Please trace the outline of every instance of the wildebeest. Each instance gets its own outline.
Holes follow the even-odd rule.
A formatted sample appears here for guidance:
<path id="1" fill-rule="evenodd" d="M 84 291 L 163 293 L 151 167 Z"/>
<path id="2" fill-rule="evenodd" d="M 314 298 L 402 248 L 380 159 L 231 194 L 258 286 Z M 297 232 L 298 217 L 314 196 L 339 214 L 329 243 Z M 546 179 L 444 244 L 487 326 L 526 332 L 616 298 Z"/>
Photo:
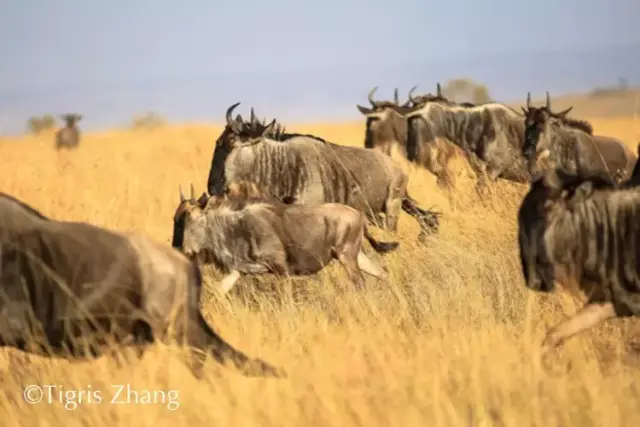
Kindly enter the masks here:
<path id="1" fill-rule="evenodd" d="M 629 177 L 637 161 L 637 155 L 623 143 L 615 138 L 593 134 L 592 126 L 588 122 L 567 117 L 573 106 L 559 113 L 552 112 L 549 95 L 547 91 L 546 105 L 541 107 L 531 107 L 530 92 L 527 96 L 526 108 L 522 108 L 525 115 L 526 128 L 525 133 L 525 143 L 522 148 L 523 154 L 528 160 L 528 167 L 532 174 L 536 168 L 536 155 L 545 150 L 549 152 L 548 161 L 552 167 L 559 166 L 579 175 L 587 176 L 593 173 L 607 172 L 617 182 L 621 182 Z"/>
<path id="2" fill-rule="evenodd" d="M 631 173 L 630 177 L 626 181 L 621 184 L 621 187 L 631 187 L 640 185 L 640 162 L 636 161 L 635 165 Z M 640 158 L 640 143 L 638 143 L 636 149 L 637 157 Z"/>
<path id="3" fill-rule="evenodd" d="M 11 241 L 16 234 L 37 227 L 43 222 L 50 221 L 47 217 L 37 210 L 26 203 L 4 192 L 0 192 L 0 244 L 4 241 Z"/>
<path id="4" fill-rule="evenodd" d="M 415 160 L 420 141 L 442 139 L 449 141 L 463 149 L 467 155 L 470 165 L 477 176 L 479 187 L 483 186 L 488 178 L 492 181 L 501 178 L 520 183 L 527 182 L 530 178 L 522 152 L 524 129 L 524 117 L 516 111 L 505 105 L 493 102 L 479 105 L 467 103 L 460 105 L 451 102 L 442 95 L 438 84 L 438 93 L 423 100 L 413 98 L 414 107 L 400 110 L 408 119 L 407 157 Z"/>
<path id="5" fill-rule="evenodd" d="M 394 90 L 394 102 L 388 101 L 374 101 L 373 96 L 378 87 L 374 87 L 368 94 L 368 100 L 371 105 L 371 109 L 357 104 L 357 108 L 366 118 L 365 141 L 365 148 L 377 149 L 390 156 L 393 147 L 396 147 L 400 154 L 406 158 L 405 142 L 406 138 L 406 118 L 397 112 L 393 107 L 409 107 L 409 101 L 402 105 L 399 104 L 398 89 Z"/>
<path id="6" fill-rule="evenodd" d="M 623 317 L 640 315 L 640 263 L 637 258 L 640 245 L 640 188 L 616 189 L 611 177 L 601 174 L 580 177 L 561 168 L 553 168 L 535 178 L 522 202 L 518 214 L 519 251 L 523 276 L 527 287 L 535 291 L 549 292 L 553 290 L 556 279 L 571 290 L 581 290 L 588 296 L 588 302 L 578 313 L 549 331 L 543 343 L 543 353 L 547 352 L 575 334 L 614 316 Z"/>
<path id="7" fill-rule="evenodd" d="M 436 176 L 436 182 L 439 187 L 451 191 L 456 187 L 457 178 L 461 176 L 473 177 L 473 171 L 470 166 L 468 157 L 464 150 L 447 139 L 434 136 L 426 121 L 413 119 L 408 126 L 405 145 L 412 148 L 407 153 L 408 160 L 424 167 Z M 414 86 L 409 93 L 409 102 L 414 106 L 424 105 L 428 102 L 442 102 L 448 104 L 455 105 L 441 95 L 441 88 L 438 83 L 436 95 L 428 94 L 413 97 Z"/>
<path id="8" fill-rule="evenodd" d="M 417 219 L 421 226 L 421 236 L 430 231 L 437 231 L 439 224 L 438 214 L 418 207 L 414 200 L 407 193 L 408 175 L 394 164 L 390 157 L 376 150 L 338 145 L 311 135 L 293 134 L 275 131 L 276 119 L 265 127 L 255 121 L 251 124 L 231 119 L 232 112 L 240 103 L 236 103 L 226 111 L 226 127 L 216 142 L 208 179 L 208 194 L 221 195 L 227 182 L 234 180 L 244 180 L 252 182 L 275 198 L 299 204 L 341 203 L 363 212 L 369 220 L 380 226 L 378 215 L 384 212 L 386 227 L 392 231 L 396 232 L 400 208 Z"/>
<path id="9" fill-rule="evenodd" d="M 246 375 L 282 375 L 279 370 L 258 359 L 251 359 L 225 342 L 208 326 L 199 309 L 202 280 L 199 266 L 174 249 L 138 234 L 120 234 L 85 223 L 45 220 L 14 233 L 10 240 L 0 241 L 0 346 L 9 346 L 46 356 L 98 356 L 103 345 L 113 341 L 123 343 L 131 336 L 141 358 L 145 347 L 158 338 L 166 340 L 170 335 L 194 349 L 188 364 L 195 376 L 201 377 L 205 351 L 222 363 L 231 362 Z M 29 215 L 28 210 L 18 207 L 22 215 Z"/>
<path id="10" fill-rule="evenodd" d="M 55 137 L 55 146 L 56 150 L 67 149 L 71 150 L 77 148 L 80 142 L 80 137 L 81 135 L 76 123 L 81 120 L 83 116 L 78 114 L 66 114 L 61 116 L 65 123 L 65 126 L 57 131 Z"/>
<path id="11" fill-rule="evenodd" d="M 279 276 L 316 274 L 335 258 L 344 266 L 349 278 L 358 289 L 364 286 L 362 271 L 386 282 L 388 274 L 374 264 L 361 250 L 362 239 L 366 229 L 366 219 L 362 213 L 348 206 L 335 203 L 311 204 L 286 204 L 262 193 L 254 183 L 243 181 L 231 181 L 223 195 L 209 197 L 205 194 L 197 201 L 191 186 L 191 196 L 187 200 L 180 191 L 180 200 L 174 218 L 173 246 L 192 258 L 210 261 L 226 274 L 221 287 L 222 295 L 230 290 L 242 274 L 251 275 L 272 273 Z"/>

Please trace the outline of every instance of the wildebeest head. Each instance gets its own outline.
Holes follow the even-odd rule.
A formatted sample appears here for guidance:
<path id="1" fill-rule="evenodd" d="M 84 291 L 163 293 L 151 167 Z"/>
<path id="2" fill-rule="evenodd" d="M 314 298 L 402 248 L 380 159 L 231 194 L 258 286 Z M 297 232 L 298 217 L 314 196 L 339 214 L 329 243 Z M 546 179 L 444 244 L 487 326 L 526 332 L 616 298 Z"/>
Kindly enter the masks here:
<path id="1" fill-rule="evenodd" d="M 181 188 L 180 189 L 180 202 L 174 214 L 173 225 L 172 247 L 182 251 L 184 244 L 184 238 L 185 228 L 188 218 L 193 213 L 197 213 L 202 211 L 210 197 L 205 193 L 202 194 L 200 198 L 196 200 L 193 184 L 190 185 L 190 199 L 185 198 Z"/>
<path id="2" fill-rule="evenodd" d="M 66 127 L 74 127 L 76 123 L 76 122 L 80 121 L 83 117 L 82 115 L 74 113 L 70 113 L 72 114 L 64 114 L 59 117 L 65 122 Z"/>
<path id="3" fill-rule="evenodd" d="M 413 93 L 417 87 L 412 88 L 409 93 L 408 96 L 411 108 L 411 111 L 416 110 L 423 108 L 427 104 L 431 102 L 435 102 L 450 103 L 450 101 L 442 95 L 442 92 L 440 83 L 437 83 L 436 88 L 436 95 L 429 93 L 417 96 L 413 96 Z"/>
<path id="4" fill-rule="evenodd" d="M 543 151 L 547 150 L 553 145 L 555 132 L 553 128 L 559 126 L 564 118 L 574 108 L 572 107 L 558 113 L 552 113 L 550 99 L 548 91 L 546 94 L 546 105 L 542 107 L 532 107 L 530 91 L 527 95 L 526 107 L 521 107 L 525 117 L 525 128 L 524 141 L 522 151 L 523 156 L 527 159 L 528 163 L 529 172 L 534 175 L 535 169 L 536 159 Z"/>
<path id="5" fill-rule="evenodd" d="M 400 105 L 397 87 L 394 92 L 394 101 L 374 101 L 373 96 L 377 89 L 377 85 L 368 93 L 368 100 L 371 106 L 370 108 L 365 107 L 358 104 L 357 108 L 366 118 L 366 125 L 365 148 L 374 148 L 374 135 L 378 135 L 382 133 L 389 134 L 389 139 L 394 139 L 399 143 L 403 143 L 404 135 L 396 135 L 394 130 L 403 125 L 405 120 L 402 114 L 403 110 L 409 107 L 409 100 Z"/>
<path id="6" fill-rule="evenodd" d="M 208 192 L 213 195 L 221 195 L 224 191 L 226 183 L 226 163 L 230 156 L 245 146 L 251 145 L 260 141 L 263 137 L 271 135 L 275 131 L 276 123 L 275 119 L 269 124 L 265 126 L 260 123 L 252 117 L 252 121 L 248 123 L 243 122 L 240 115 L 232 120 L 232 111 L 240 104 L 239 102 L 229 107 L 226 113 L 226 126 L 216 142 L 211 168 L 208 180 Z"/>
<path id="7" fill-rule="evenodd" d="M 522 200 L 518 213 L 518 233 L 519 251 L 523 276 L 527 287 L 533 290 L 548 292 L 554 289 L 555 275 L 553 261 L 553 254 L 549 254 L 549 241 L 562 238 L 558 233 L 562 233 L 562 227 L 554 228 L 552 232 L 547 233 L 555 221 L 568 211 L 573 210 L 578 203 L 582 203 L 591 196 L 597 188 L 611 188 L 615 185 L 610 178 L 604 175 L 593 175 L 586 178 L 582 178 L 561 168 L 554 168 L 536 176 L 531 183 L 529 191 Z"/>

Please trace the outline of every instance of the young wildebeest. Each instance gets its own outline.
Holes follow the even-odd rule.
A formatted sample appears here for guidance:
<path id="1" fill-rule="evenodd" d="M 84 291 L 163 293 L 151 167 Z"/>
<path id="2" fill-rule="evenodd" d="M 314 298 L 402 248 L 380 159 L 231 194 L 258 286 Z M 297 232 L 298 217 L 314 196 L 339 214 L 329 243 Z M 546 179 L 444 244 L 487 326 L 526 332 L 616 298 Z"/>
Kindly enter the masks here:
<path id="1" fill-rule="evenodd" d="M 543 355 L 570 337 L 611 317 L 640 316 L 640 263 L 637 258 L 640 245 L 640 190 L 635 188 L 625 189 L 616 189 L 612 180 L 608 176 L 594 175 L 583 179 L 559 168 L 549 170 L 532 182 L 529 192 L 524 198 L 518 213 L 519 250 L 523 275 L 527 288 L 548 293 L 554 289 L 554 281 L 560 276 L 559 282 L 575 291 L 575 285 L 588 296 L 588 302 L 577 314 L 550 330 L 543 341 Z"/>
<path id="2" fill-rule="evenodd" d="M 231 362 L 246 375 L 280 375 L 279 370 L 258 359 L 250 359 L 224 341 L 208 326 L 198 307 L 202 282 L 199 266 L 174 249 L 137 234 L 124 235 L 83 223 L 44 220 L 36 226 L 12 234 L 11 240 L 0 241 L 0 346 L 9 346 L 47 356 L 70 356 L 79 358 L 99 354 L 102 346 L 113 340 L 122 344 L 131 335 L 141 357 L 145 348 L 157 338 L 166 339 L 169 333 L 193 349 L 189 365 L 195 376 L 201 377 L 205 351 L 222 363 Z M 17 215 L 30 215 L 29 209 L 24 209 Z"/>
<path id="3" fill-rule="evenodd" d="M 192 258 L 211 260 L 216 267 L 228 275 L 222 280 L 221 293 L 226 294 L 243 274 L 253 275 L 271 273 L 281 276 L 314 274 L 321 270 L 333 259 L 338 259 L 357 288 L 362 288 L 364 284 L 363 271 L 383 281 L 387 281 L 387 274 L 361 252 L 361 244 L 367 221 L 361 212 L 344 205 L 333 203 L 314 205 L 285 204 L 276 199 L 263 196 L 254 183 L 235 181 L 230 183 L 225 193 L 221 196 L 202 197 L 197 201 L 192 190 L 190 199 L 185 199 L 182 193 L 174 218 L 173 246 Z"/>
<path id="4" fill-rule="evenodd" d="M 497 103 L 475 105 L 467 103 L 460 105 L 446 100 L 438 88 L 438 94 L 408 109 L 401 110 L 408 120 L 408 129 L 407 150 L 408 156 L 416 156 L 417 143 L 422 139 L 432 140 L 438 138 L 454 143 L 465 151 L 471 167 L 478 178 L 478 190 L 486 185 L 487 178 L 493 181 L 499 178 L 521 183 L 527 182 L 530 178 L 522 152 L 524 129 L 524 117 L 510 107 Z"/>
<path id="5" fill-rule="evenodd" d="M 77 126 L 76 123 L 82 119 L 82 115 L 76 114 L 65 114 L 60 117 L 65 121 L 65 126 L 56 132 L 55 141 L 55 146 L 56 150 L 67 149 L 71 150 L 77 148 L 80 142 L 80 131 Z"/>
<path id="6" fill-rule="evenodd" d="M 394 164 L 390 157 L 376 150 L 333 144 L 315 136 L 275 132 L 276 124 L 275 118 L 266 128 L 257 122 L 247 124 L 231 118 L 232 111 L 240 104 L 236 103 L 229 108 L 226 115 L 227 125 L 217 141 L 208 178 L 208 193 L 219 196 L 229 180 L 244 180 L 252 182 L 275 198 L 297 204 L 341 203 L 365 213 L 370 220 L 379 226 L 378 217 L 383 212 L 387 229 L 396 232 L 399 213 L 401 209 L 418 220 L 421 227 L 421 238 L 428 232 L 437 232 L 439 224 L 438 214 L 419 208 L 415 202 L 407 193 L 408 175 Z"/>
<path id="7" fill-rule="evenodd" d="M 368 94 L 368 98 L 371 108 L 364 107 L 360 105 L 356 105 L 358 109 L 366 118 L 365 140 L 364 144 L 365 148 L 377 149 L 390 156 L 393 147 L 396 147 L 399 153 L 406 158 L 405 142 L 406 138 L 406 119 L 392 107 L 409 107 L 409 100 L 401 106 L 399 103 L 398 90 L 394 91 L 394 102 L 388 101 L 374 101 L 373 96 L 378 87 L 374 87 Z"/>
<path id="8" fill-rule="evenodd" d="M 593 173 L 608 173 L 618 183 L 629 177 L 637 161 L 637 155 L 623 143 L 615 138 L 593 135 L 592 126 L 587 122 L 566 117 L 573 107 L 558 113 L 552 113 L 549 95 L 547 91 L 546 105 L 542 107 L 531 107 L 530 102 L 530 92 L 527 96 L 526 108 L 522 108 L 526 118 L 525 143 L 522 148 L 523 154 L 528 160 L 528 167 L 532 174 L 536 168 L 536 155 L 546 150 L 549 154 L 546 161 L 550 164 L 546 167 L 562 167 L 571 172 L 581 175 L 587 176 Z"/>

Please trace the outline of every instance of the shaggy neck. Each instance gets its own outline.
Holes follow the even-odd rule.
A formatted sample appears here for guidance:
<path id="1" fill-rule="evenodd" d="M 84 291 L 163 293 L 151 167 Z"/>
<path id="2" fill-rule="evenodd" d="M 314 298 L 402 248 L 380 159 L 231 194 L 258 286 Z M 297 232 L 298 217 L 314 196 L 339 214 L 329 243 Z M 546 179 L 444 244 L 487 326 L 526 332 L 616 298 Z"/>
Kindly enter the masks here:
<path id="1" fill-rule="evenodd" d="M 561 127 L 556 130 L 549 139 L 545 147 L 549 149 L 553 156 L 557 164 L 574 173 L 578 173 L 577 155 L 576 151 L 578 144 L 578 140 L 580 136 L 581 132 L 571 128 Z"/>

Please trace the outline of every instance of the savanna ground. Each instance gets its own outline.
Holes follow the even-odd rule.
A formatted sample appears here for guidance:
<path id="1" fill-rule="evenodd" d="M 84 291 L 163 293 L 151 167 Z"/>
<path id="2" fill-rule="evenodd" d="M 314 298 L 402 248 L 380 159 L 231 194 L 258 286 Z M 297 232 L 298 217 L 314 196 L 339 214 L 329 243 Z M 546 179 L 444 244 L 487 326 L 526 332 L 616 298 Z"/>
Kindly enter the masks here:
<path id="1" fill-rule="evenodd" d="M 208 269 L 202 304 L 208 320 L 225 339 L 249 355 L 262 358 L 287 370 L 288 379 L 247 378 L 210 360 L 205 381 L 195 381 L 171 346 L 155 345 L 140 362 L 121 367 L 107 356 L 92 362 L 70 362 L 29 356 L 13 350 L 0 351 L 0 375 L 3 395 L 0 399 L 1 426 L 55 425 L 76 426 L 135 425 L 139 426 L 190 425 L 231 426 L 283 425 L 446 426 L 636 426 L 640 397 L 640 364 L 634 354 L 639 343 L 634 320 L 613 320 L 569 341 L 552 359 L 552 369 L 544 368 L 534 356 L 546 330 L 579 307 L 579 303 L 564 294 L 540 295 L 525 289 L 518 262 L 516 236 L 516 210 L 527 187 L 499 183 L 489 204 L 482 206 L 470 190 L 460 189 L 457 208 L 452 210 L 430 174 L 402 164 L 410 170 L 410 191 L 425 207 L 436 206 L 443 214 L 440 235 L 423 246 L 417 243 L 418 224 L 404 214 L 400 217 L 399 250 L 384 256 L 372 255 L 391 271 L 390 287 L 367 277 L 367 289 L 361 293 L 348 288 L 342 268 L 335 263 L 316 277 L 279 281 L 268 278 L 245 280 L 225 300 L 217 297 L 213 288 L 219 276 Z M 186 193 L 192 181 L 198 195 L 204 190 L 214 142 L 220 130 L 217 126 L 170 126 L 154 131 L 118 131 L 86 135 L 78 151 L 55 153 L 50 134 L 0 142 L 0 189 L 26 201 L 52 218 L 86 221 L 115 230 L 140 230 L 169 245 L 180 183 Z M 26 404 L 22 397 L 25 386 L 59 385 L 65 390 L 101 390 L 103 402 L 64 406 L 55 391 L 53 403 Z M 130 384 L 134 390 L 177 390 L 180 407 L 163 404 L 109 404 L 115 384 Z M 312 133 L 343 144 L 362 145 L 364 123 L 290 126 L 292 130 Z M 634 146 L 640 136 L 631 119 L 593 120 L 596 132 L 618 136 Z M 391 241 L 394 237 L 381 232 L 377 235 Z"/>

